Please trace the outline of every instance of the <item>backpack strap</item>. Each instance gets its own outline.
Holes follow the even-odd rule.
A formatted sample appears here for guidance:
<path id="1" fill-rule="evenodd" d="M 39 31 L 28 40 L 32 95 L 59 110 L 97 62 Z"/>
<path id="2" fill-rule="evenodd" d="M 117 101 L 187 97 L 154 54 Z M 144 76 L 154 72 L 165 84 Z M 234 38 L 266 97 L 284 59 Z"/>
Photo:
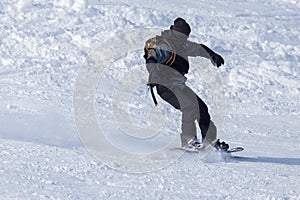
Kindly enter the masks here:
<path id="1" fill-rule="evenodd" d="M 168 60 L 167 60 L 165 64 L 169 66 L 173 64 L 175 60 L 176 56 L 174 45 L 169 41 L 170 40 L 166 38 L 162 38 L 162 41 L 166 43 L 171 49 L 171 55 Z"/>
<path id="2" fill-rule="evenodd" d="M 149 85 L 152 98 L 155 105 L 156 107 L 158 104 L 158 103 L 155 96 L 153 89 L 155 86 L 153 85 Z"/>

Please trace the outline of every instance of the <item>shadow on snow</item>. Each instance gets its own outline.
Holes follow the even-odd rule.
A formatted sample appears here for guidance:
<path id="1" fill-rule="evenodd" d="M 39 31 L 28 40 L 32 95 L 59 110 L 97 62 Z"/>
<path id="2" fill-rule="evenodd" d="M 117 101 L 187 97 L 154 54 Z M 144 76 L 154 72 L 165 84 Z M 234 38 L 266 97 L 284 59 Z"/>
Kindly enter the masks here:
<path id="1" fill-rule="evenodd" d="M 241 162 L 245 162 L 262 163 L 272 163 L 276 164 L 293 165 L 300 165 L 300 158 L 285 158 L 267 157 L 245 157 L 235 156 L 234 159 Z"/>

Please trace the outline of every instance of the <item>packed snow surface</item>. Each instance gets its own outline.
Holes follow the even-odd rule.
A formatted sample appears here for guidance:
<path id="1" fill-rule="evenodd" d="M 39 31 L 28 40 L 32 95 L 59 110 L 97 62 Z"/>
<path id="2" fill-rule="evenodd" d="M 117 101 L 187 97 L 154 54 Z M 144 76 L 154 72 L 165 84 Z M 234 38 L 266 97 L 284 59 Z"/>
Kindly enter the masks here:
<path id="1" fill-rule="evenodd" d="M 35 1 L 25 0 L 2 0 L 0 4 L 0 150 L 0 199 L 187 199 L 300 199 L 300 13 L 300 2 L 296 0 L 214 0 L 164 0 L 160 1 L 66 0 Z M 226 64 L 218 69 L 202 58 L 192 58 L 187 82 L 208 104 L 212 116 L 219 128 L 219 137 L 233 146 L 243 146 L 246 150 L 230 155 L 223 155 L 214 151 L 205 157 L 192 153 L 186 153 L 161 168 L 148 172 L 133 173 L 123 169 L 113 156 L 108 165 L 86 148 L 83 135 L 80 131 L 75 111 L 86 108 L 76 105 L 76 86 L 84 68 L 96 58 L 100 62 L 119 52 L 106 66 L 99 66 L 99 79 L 96 83 L 93 99 L 96 119 L 112 144 L 129 153 L 136 152 L 140 154 L 154 152 L 160 149 L 180 133 L 180 113 L 159 99 L 159 106 L 155 108 L 146 86 L 147 72 L 143 64 L 143 45 L 147 38 L 142 33 L 148 32 L 150 37 L 169 27 L 177 17 L 185 18 L 192 28 L 189 40 L 205 44 L 224 57 Z M 132 135 L 123 135 L 120 126 L 124 129 L 134 123 L 138 126 L 134 136 L 145 140 L 131 140 Z M 164 128 L 161 135 L 148 135 L 156 130 L 149 113 L 155 113 L 154 121 Z M 141 46 L 129 50 L 111 41 L 118 41 Z M 130 84 L 134 88 L 128 97 L 123 83 Z M 113 100 L 115 93 L 125 98 L 126 102 Z M 122 114 L 124 104 L 131 117 L 125 118 Z M 112 53 L 97 57 L 97 52 L 107 50 Z M 131 34 L 138 34 L 137 41 L 128 39 Z M 141 160 L 137 165 L 148 165 Z M 210 73 L 216 78 L 208 78 Z"/>

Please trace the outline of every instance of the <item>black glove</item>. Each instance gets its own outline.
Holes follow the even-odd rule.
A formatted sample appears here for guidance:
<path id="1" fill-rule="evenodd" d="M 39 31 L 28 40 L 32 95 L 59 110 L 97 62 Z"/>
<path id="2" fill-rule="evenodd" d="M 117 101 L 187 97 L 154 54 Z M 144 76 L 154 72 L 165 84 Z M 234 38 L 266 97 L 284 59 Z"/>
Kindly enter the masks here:
<path id="1" fill-rule="evenodd" d="M 213 65 L 218 67 L 219 68 L 223 63 L 224 65 L 224 60 L 219 54 L 215 53 L 214 52 L 211 56 L 211 61 Z"/>
<path id="2" fill-rule="evenodd" d="M 209 48 L 203 44 L 200 45 L 207 51 L 207 52 L 210 56 L 212 58 L 210 58 L 213 65 L 219 67 L 223 64 L 224 64 L 224 59 L 218 54 L 213 51 Z"/>

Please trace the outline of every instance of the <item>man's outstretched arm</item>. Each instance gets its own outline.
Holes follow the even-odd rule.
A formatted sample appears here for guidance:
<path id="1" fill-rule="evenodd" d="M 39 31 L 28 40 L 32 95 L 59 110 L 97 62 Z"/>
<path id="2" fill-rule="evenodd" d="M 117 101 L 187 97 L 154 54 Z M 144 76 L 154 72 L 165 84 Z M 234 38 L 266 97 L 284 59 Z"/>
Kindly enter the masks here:
<path id="1" fill-rule="evenodd" d="M 194 42 L 187 41 L 186 46 L 187 44 L 187 55 L 190 56 L 194 57 L 199 56 L 204 57 L 210 59 L 213 65 L 219 67 L 223 64 L 224 64 L 224 59 L 218 54 L 213 51 L 209 48 L 203 44 L 196 43 Z"/>

